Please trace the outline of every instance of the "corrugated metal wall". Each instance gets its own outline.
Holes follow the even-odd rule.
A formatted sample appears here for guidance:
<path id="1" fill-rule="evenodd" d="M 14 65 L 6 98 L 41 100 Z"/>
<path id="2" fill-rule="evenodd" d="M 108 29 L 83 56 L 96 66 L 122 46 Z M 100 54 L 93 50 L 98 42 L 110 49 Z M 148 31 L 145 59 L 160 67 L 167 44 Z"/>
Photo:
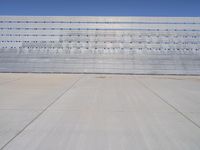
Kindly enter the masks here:
<path id="1" fill-rule="evenodd" d="M 21 16 L 22 17 L 10 16 L 0 16 L 0 72 L 54 72 L 87 73 L 115 73 L 146 74 L 200 74 L 200 18 L 142 17 L 47 17 L 43 16 L 39 17 Z"/>

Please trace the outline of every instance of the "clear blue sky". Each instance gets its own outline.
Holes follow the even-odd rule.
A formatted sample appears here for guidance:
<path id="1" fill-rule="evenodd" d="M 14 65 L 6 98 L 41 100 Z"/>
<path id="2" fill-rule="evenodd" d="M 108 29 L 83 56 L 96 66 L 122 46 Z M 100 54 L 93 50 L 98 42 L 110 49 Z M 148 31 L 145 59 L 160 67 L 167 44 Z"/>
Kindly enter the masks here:
<path id="1" fill-rule="evenodd" d="M 35 15 L 40 16 L 38 15 L 60 16 L 200 16 L 200 0 L 141 0 L 0 0 L 0 15 Z"/>

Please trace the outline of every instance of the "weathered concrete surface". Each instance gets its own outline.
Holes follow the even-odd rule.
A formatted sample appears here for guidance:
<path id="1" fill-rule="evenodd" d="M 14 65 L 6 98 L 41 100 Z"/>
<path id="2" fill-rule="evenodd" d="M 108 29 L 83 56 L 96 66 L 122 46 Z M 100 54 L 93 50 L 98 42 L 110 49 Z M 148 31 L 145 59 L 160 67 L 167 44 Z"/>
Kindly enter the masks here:
<path id="1" fill-rule="evenodd" d="M 123 149 L 127 150 L 131 150 L 135 149 L 140 150 L 200 150 L 200 77 L 184 76 L 144 76 L 112 75 L 76 75 L 72 74 L 68 75 L 54 74 L 0 74 L 0 145 L 1 149 L 10 150 L 75 150 L 109 150 L 119 150 Z"/>

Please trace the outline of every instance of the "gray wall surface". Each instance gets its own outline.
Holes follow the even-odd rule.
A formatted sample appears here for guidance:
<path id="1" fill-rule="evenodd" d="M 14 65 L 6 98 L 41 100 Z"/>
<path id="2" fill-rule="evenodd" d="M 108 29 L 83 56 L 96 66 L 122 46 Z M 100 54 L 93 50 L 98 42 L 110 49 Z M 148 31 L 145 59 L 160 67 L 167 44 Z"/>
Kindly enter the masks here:
<path id="1" fill-rule="evenodd" d="M 106 73 L 139 74 L 200 74 L 200 18 L 185 17 L 69 17 L 31 16 L 0 16 L 0 72 L 40 72 L 81 73 Z"/>

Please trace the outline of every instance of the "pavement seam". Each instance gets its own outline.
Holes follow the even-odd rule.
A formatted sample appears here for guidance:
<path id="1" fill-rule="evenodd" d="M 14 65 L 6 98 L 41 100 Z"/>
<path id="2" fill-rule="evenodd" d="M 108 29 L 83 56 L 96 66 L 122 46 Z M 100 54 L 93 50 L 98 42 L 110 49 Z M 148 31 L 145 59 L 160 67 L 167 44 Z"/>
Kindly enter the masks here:
<path id="1" fill-rule="evenodd" d="M 143 82 L 137 79 L 135 79 L 136 81 L 142 85 L 156 96 L 162 101 L 173 109 L 177 112 L 183 117 L 190 122 L 195 126 L 200 129 L 200 125 L 199 125 L 195 122 L 182 112 L 174 106 L 168 102 L 168 101 L 163 98 L 154 90 L 149 87 Z"/>
<path id="2" fill-rule="evenodd" d="M 76 85 L 84 76 L 84 75 L 82 76 L 72 83 L 72 85 L 65 90 L 58 96 L 49 104 L 48 104 L 46 108 L 45 108 L 37 115 L 27 124 L 14 136 L 1 147 L 0 150 L 2 150 L 10 143 L 18 136 L 29 126 L 43 114 L 54 104 L 66 93 Z"/>

